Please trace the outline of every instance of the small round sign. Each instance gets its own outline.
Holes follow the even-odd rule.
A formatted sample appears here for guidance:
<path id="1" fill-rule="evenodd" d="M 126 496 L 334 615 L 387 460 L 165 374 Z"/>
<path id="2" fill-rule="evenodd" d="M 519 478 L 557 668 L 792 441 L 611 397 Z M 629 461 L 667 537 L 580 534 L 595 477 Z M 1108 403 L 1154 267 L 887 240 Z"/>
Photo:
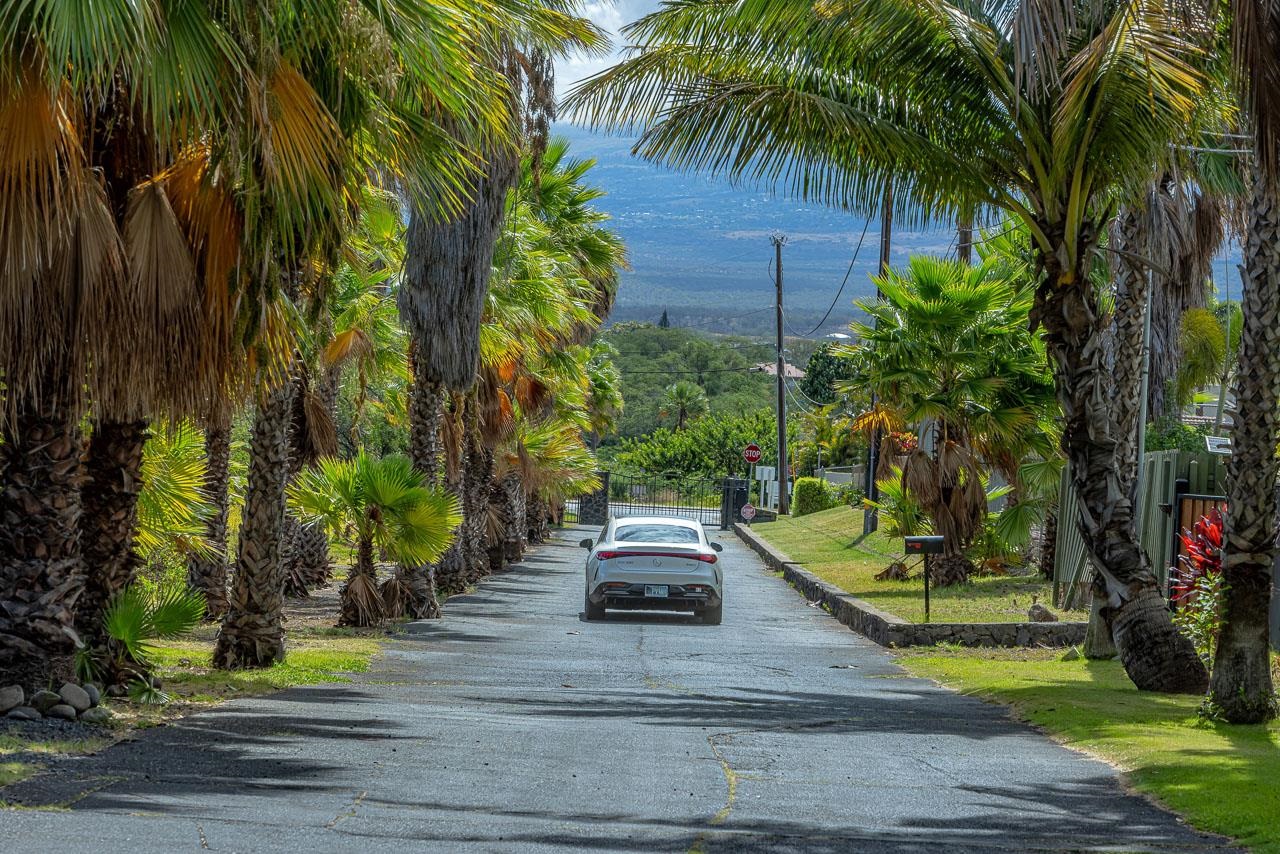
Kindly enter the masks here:
<path id="1" fill-rule="evenodd" d="M 760 447 L 754 443 L 750 443 L 744 448 L 743 457 L 746 462 L 753 464 L 758 463 L 762 458 L 762 453 Z"/>
<path id="2" fill-rule="evenodd" d="M 755 517 L 757 512 L 755 507 L 750 504 L 746 504 L 741 508 L 740 512 L 743 519 L 749 521 Z"/>

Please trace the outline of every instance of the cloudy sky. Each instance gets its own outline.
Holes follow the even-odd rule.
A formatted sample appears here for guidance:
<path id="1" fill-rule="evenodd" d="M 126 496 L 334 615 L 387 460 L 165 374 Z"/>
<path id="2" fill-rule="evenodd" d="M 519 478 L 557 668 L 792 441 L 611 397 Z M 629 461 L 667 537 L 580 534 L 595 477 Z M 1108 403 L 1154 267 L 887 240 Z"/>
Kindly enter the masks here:
<path id="1" fill-rule="evenodd" d="M 616 61 L 621 46 L 618 34 L 621 27 L 656 9 L 659 0 L 622 0 L 597 2 L 593 0 L 585 4 L 586 15 L 595 23 L 609 31 L 615 50 L 612 55 L 603 57 L 573 57 L 560 62 L 557 71 L 558 79 L 561 91 L 565 91 L 570 84 L 599 71 Z"/>

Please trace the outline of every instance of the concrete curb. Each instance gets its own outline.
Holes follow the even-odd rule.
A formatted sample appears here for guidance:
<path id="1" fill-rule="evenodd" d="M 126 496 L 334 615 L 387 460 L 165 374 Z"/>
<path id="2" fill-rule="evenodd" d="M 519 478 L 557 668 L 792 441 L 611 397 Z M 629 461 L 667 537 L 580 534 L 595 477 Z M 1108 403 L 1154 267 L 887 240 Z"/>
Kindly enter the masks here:
<path id="1" fill-rule="evenodd" d="M 770 544 L 744 524 L 734 524 L 734 531 L 772 570 L 777 571 L 808 600 L 819 604 L 844 625 L 884 647 L 931 646 L 940 643 L 952 643 L 975 647 L 1073 646 L 1083 643 L 1087 624 L 1082 622 L 1032 623 L 942 623 L 914 624 L 876 608 L 872 605 L 819 578 Z"/>

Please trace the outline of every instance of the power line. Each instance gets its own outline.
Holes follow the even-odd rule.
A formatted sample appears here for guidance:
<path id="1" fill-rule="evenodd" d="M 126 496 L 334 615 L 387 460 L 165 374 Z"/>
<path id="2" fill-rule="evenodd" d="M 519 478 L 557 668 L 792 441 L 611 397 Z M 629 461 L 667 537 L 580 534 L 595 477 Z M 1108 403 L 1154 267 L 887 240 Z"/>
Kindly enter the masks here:
<path id="1" fill-rule="evenodd" d="M 825 323 L 838 302 L 846 286 L 863 244 L 869 227 L 870 219 L 868 218 L 865 222 L 858 242 L 841 284 L 831 304 L 818 324 L 805 335 L 800 337 L 807 337 L 820 329 Z"/>

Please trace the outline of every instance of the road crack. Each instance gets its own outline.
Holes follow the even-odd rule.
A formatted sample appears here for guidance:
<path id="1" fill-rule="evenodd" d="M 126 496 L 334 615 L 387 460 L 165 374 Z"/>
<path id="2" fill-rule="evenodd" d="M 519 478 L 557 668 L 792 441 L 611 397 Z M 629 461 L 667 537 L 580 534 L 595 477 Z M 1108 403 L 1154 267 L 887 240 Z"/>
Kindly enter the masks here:
<path id="1" fill-rule="evenodd" d="M 368 794 L 367 790 L 361 792 L 357 795 L 348 809 L 338 814 L 324 825 L 327 829 L 331 829 L 344 819 L 354 817 Z"/>

